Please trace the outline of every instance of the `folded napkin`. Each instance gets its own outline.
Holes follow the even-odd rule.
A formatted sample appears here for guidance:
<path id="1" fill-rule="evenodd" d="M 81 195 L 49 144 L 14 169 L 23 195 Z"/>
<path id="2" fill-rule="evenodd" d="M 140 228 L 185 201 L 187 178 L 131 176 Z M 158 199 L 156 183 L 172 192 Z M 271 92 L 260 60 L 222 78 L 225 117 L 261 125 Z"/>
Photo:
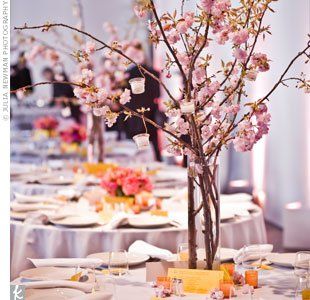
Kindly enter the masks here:
<path id="1" fill-rule="evenodd" d="M 18 212 L 23 212 L 41 210 L 55 210 L 59 208 L 59 206 L 58 205 L 46 204 L 39 203 L 27 204 L 15 202 L 11 202 L 11 206 L 10 204 L 11 210 Z"/>
<path id="2" fill-rule="evenodd" d="M 45 288 L 57 288 L 61 287 L 77 289 L 82 291 L 86 293 L 90 293 L 92 291 L 93 287 L 93 283 L 89 283 L 73 281 L 63 280 L 43 280 L 45 281 L 41 281 L 23 282 L 22 284 L 26 289 Z"/>
<path id="3" fill-rule="evenodd" d="M 126 213 L 120 212 L 112 217 L 111 221 L 107 224 L 105 226 L 106 229 L 115 229 L 119 227 L 128 223 L 128 215 Z"/>
<path id="4" fill-rule="evenodd" d="M 245 246 L 239 250 L 236 254 L 233 259 L 236 264 L 241 264 L 243 260 L 244 261 L 256 260 L 261 258 L 265 258 L 268 254 L 272 252 L 273 248 L 273 244 L 259 244 L 255 245 L 252 245 L 248 246 L 247 251 L 245 250 Z"/>
<path id="5" fill-rule="evenodd" d="M 129 247 L 128 252 L 140 254 L 144 254 L 148 255 L 153 258 L 156 258 L 166 260 L 172 257 L 174 255 L 169 250 L 163 249 L 152 245 L 141 240 L 137 240 Z"/>
<path id="6" fill-rule="evenodd" d="M 16 202 L 21 203 L 42 203 L 42 202 L 59 205 L 63 204 L 64 202 L 54 198 L 50 195 L 25 195 L 14 192 L 15 200 Z"/>
<path id="7" fill-rule="evenodd" d="M 38 259 L 34 259 L 28 258 L 35 266 L 36 267 L 76 267 L 78 266 L 82 268 L 89 268 L 98 267 L 102 265 L 102 260 L 97 258 L 58 258 Z"/>
<path id="8" fill-rule="evenodd" d="M 72 298 L 69 299 L 73 300 L 111 300 L 113 299 L 113 295 L 105 292 L 97 292 L 93 293 L 76 297 Z"/>
<path id="9" fill-rule="evenodd" d="M 36 211 L 32 211 L 27 213 L 24 223 L 31 224 L 35 224 L 39 225 L 44 224 L 48 224 L 49 220 L 48 216 L 43 212 Z"/>

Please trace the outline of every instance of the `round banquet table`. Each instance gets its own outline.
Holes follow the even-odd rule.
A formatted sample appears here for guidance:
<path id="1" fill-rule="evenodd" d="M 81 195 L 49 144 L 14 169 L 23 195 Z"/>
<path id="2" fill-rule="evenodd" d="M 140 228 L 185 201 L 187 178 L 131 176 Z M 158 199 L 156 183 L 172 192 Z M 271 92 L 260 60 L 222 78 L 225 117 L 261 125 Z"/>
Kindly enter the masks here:
<path id="1" fill-rule="evenodd" d="M 139 300 L 152 299 L 155 295 L 154 290 L 149 283 L 146 282 L 146 268 L 140 267 L 141 268 L 131 269 L 128 275 L 120 278 L 116 278 L 112 280 L 107 278 L 103 275 L 98 275 L 97 278 L 99 285 L 100 291 L 94 293 L 90 299 L 101 299 L 94 296 L 103 292 L 105 296 L 111 295 L 105 299 L 125 300 L 132 299 Z M 259 287 L 255 290 L 253 295 L 246 294 L 242 294 L 240 289 L 236 291 L 238 295 L 232 299 L 248 300 L 249 299 L 272 300 L 277 300 L 294 299 L 294 293 L 296 285 L 296 278 L 294 275 L 294 270 L 288 268 L 274 267 L 274 270 L 263 270 L 259 272 Z M 206 300 L 206 294 L 188 294 L 180 298 L 186 300 Z M 22 284 L 22 278 L 17 278 L 11 283 L 16 284 Z M 242 268 L 238 267 L 238 271 L 243 273 L 245 271 Z M 177 296 L 173 296 L 168 299 L 181 299 Z"/>
<path id="2" fill-rule="evenodd" d="M 24 223 L 20 221 L 11 220 L 11 277 L 14 278 L 18 276 L 21 271 L 32 266 L 27 258 L 84 257 L 93 253 L 113 250 L 126 249 L 136 240 L 143 240 L 153 245 L 176 252 L 179 244 L 187 241 L 187 226 L 147 229 L 123 228 L 111 230 L 101 226 L 89 228 L 68 228 L 50 225 L 36 225 Z M 258 206 L 257 210 L 247 217 L 238 218 L 230 223 L 221 223 L 221 246 L 224 247 L 238 249 L 247 244 L 267 243 L 265 224 L 262 211 Z"/>

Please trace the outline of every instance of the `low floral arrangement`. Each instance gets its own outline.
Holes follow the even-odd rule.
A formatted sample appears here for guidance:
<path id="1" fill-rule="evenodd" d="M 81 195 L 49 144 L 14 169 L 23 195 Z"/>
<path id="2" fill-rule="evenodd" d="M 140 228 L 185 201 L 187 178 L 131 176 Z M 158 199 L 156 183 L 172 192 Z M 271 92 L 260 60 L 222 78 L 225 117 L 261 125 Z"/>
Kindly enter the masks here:
<path id="1" fill-rule="evenodd" d="M 62 141 L 63 142 L 69 144 L 77 144 L 79 145 L 86 140 L 86 130 L 84 126 L 75 123 L 68 128 L 64 130 L 60 131 L 60 137 Z"/>
<path id="2" fill-rule="evenodd" d="M 55 117 L 51 116 L 42 116 L 44 117 L 40 117 L 35 120 L 33 125 L 36 130 L 36 134 L 35 132 L 36 137 L 43 137 L 41 136 L 48 137 L 55 137 L 57 134 L 56 130 L 59 124 L 58 120 Z"/>
<path id="3" fill-rule="evenodd" d="M 113 196 L 124 197 L 132 197 L 142 192 L 152 192 L 152 185 L 150 179 L 142 171 L 134 169 L 121 167 L 117 167 L 107 171 L 105 175 L 102 178 L 101 183 L 101 187 L 107 191 L 109 195 Z"/>

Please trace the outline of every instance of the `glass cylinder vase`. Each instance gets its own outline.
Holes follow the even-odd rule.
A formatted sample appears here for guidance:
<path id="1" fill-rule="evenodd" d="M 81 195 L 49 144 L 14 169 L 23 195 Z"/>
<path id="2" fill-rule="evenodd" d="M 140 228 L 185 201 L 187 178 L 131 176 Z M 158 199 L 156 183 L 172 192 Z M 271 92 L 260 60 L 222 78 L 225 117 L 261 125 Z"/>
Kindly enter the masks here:
<path id="1" fill-rule="evenodd" d="M 195 177 L 193 188 L 193 195 L 188 199 L 193 198 L 195 210 L 197 212 L 195 221 L 197 229 L 197 245 L 205 249 L 203 255 L 205 262 L 205 269 L 220 270 L 220 195 L 218 170 L 219 170 L 218 164 L 206 164 L 199 167 L 200 171 Z"/>

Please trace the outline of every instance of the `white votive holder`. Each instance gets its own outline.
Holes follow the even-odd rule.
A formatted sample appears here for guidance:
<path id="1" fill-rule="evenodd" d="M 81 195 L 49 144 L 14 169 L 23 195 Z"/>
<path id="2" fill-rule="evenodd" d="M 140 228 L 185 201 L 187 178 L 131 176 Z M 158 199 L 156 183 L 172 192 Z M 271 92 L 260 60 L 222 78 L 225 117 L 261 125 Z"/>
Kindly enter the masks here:
<path id="1" fill-rule="evenodd" d="M 129 80 L 130 87 L 131 85 L 131 90 L 133 94 L 141 94 L 145 92 L 145 78 L 141 77 L 137 77 Z"/>
<path id="2" fill-rule="evenodd" d="M 186 114 L 193 114 L 195 111 L 195 105 L 194 101 L 189 101 L 191 102 L 184 102 L 180 104 L 180 107 L 181 113 Z"/>
<path id="3" fill-rule="evenodd" d="M 150 135 L 146 133 L 141 133 L 143 134 L 138 134 L 133 137 L 133 139 L 135 142 L 139 150 L 143 150 L 147 149 L 150 145 L 149 138 Z"/>

